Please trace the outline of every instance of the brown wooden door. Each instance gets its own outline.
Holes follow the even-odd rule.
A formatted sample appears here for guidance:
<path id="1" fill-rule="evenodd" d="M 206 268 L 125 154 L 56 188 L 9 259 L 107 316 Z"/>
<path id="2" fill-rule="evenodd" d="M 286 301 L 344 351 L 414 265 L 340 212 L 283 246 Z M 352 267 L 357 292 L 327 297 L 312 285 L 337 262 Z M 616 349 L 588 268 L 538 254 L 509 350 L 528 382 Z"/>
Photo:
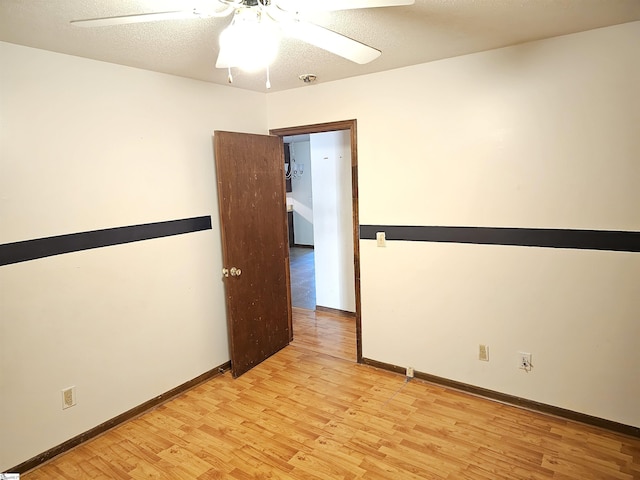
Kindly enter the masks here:
<path id="1" fill-rule="evenodd" d="M 241 375 L 287 345 L 291 334 L 291 309 L 289 281 L 289 258 L 283 151 L 283 145 L 280 137 L 215 131 L 214 144 L 224 267 L 230 271 L 224 276 L 232 372 L 234 377 Z"/>

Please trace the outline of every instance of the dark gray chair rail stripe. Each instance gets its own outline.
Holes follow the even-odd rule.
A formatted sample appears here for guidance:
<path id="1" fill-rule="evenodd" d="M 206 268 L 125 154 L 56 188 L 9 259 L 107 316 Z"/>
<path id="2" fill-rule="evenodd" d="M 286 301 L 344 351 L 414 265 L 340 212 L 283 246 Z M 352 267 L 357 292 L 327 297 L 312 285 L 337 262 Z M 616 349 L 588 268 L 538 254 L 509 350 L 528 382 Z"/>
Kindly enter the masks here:
<path id="1" fill-rule="evenodd" d="M 408 226 L 386 225 L 360 225 L 360 239 L 376 239 L 376 232 L 384 232 L 387 240 L 458 243 L 558 248 L 640 252 L 640 232 L 634 231 L 587 230 L 489 227 L 447 226 Z"/>
<path id="2" fill-rule="evenodd" d="M 211 216 L 201 216 L 189 218 L 144 224 L 111 228 L 35 239 L 5 244 L 0 245 L 0 266 L 33 260 L 46 257 L 85 250 L 183 234 L 212 229 Z"/>

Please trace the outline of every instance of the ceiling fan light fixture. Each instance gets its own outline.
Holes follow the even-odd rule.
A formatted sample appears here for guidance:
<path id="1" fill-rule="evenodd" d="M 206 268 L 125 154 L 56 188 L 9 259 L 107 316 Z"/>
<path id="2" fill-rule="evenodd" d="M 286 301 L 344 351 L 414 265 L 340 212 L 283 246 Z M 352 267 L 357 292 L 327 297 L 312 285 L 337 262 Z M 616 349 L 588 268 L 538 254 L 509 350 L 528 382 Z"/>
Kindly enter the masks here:
<path id="1" fill-rule="evenodd" d="M 277 26 L 269 17 L 256 9 L 242 8 L 237 11 L 231 24 L 221 32 L 219 40 L 220 54 L 216 67 L 221 68 L 237 67 L 250 72 L 265 68 L 274 61 L 278 53 L 279 33 Z"/>
<path id="2" fill-rule="evenodd" d="M 281 33 L 359 64 L 369 63 L 381 55 L 381 51 L 375 48 L 302 18 L 305 12 L 314 12 L 409 5 L 413 4 L 416 0 L 196 0 L 207 3 L 200 9 L 183 10 L 134 14 L 75 20 L 71 21 L 72 25 L 95 27 L 178 19 L 224 17 L 233 12 L 233 18 L 230 25 L 220 34 L 216 68 L 228 69 L 228 82 L 232 84 L 231 68 L 240 68 L 251 72 L 266 69 L 266 87 L 270 89 L 269 66 L 276 58 Z M 314 79 L 310 74 L 300 78 L 306 83 L 312 83 Z"/>

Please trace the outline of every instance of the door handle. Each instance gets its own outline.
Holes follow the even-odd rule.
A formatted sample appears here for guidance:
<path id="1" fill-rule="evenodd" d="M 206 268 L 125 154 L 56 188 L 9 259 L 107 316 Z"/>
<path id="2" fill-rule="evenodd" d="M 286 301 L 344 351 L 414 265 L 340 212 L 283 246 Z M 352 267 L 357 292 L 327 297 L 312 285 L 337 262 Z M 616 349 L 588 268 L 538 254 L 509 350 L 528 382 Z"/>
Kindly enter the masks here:
<path id="1" fill-rule="evenodd" d="M 240 276 L 242 272 L 240 268 L 232 267 L 230 268 L 232 269 L 223 268 L 222 271 L 223 276 L 227 278 L 231 275 L 232 276 Z"/>

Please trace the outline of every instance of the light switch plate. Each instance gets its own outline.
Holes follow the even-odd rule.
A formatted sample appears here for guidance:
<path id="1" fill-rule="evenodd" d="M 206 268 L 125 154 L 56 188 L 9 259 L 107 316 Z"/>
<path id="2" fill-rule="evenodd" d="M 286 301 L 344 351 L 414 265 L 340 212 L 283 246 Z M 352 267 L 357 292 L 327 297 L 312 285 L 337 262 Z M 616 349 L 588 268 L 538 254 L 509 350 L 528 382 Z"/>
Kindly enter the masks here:
<path id="1" fill-rule="evenodd" d="M 380 247 L 385 247 L 386 245 L 386 236 L 385 232 L 377 232 L 376 234 L 377 246 Z"/>
<path id="2" fill-rule="evenodd" d="M 484 361 L 489 361 L 489 349 L 487 345 L 481 344 L 479 346 L 479 360 Z"/>

